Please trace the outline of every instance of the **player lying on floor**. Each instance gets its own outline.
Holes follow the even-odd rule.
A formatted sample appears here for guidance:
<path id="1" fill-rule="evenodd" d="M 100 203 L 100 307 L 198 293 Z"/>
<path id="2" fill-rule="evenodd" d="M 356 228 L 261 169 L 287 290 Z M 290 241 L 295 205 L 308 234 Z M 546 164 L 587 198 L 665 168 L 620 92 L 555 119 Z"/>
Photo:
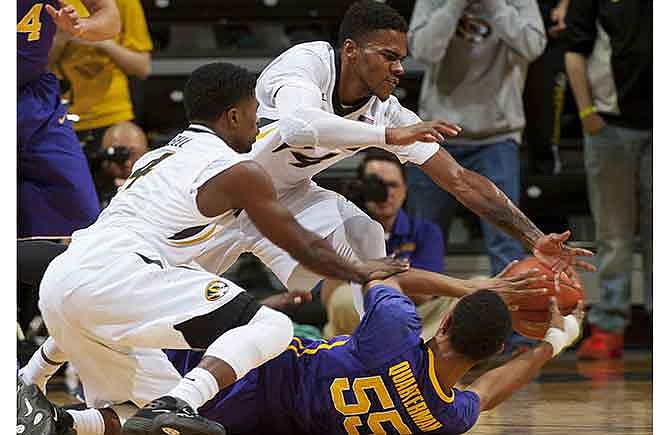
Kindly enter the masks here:
<path id="1" fill-rule="evenodd" d="M 501 366 L 485 373 L 462 391 L 453 387 L 472 366 L 500 351 L 511 330 L 510 314 L 503 300 L 493 291 L 481 290 L 462 298 L 445 318 L 437 334 L 425 344 L 420 336 L 421 325 L 412 301 L 399 291 L 397 279 L 371 282 L 364 287 L 365 315 L 353 335 L 336 337 L 328 341 L 316 341 L 294 338 L 289 348 L 279 356 L 254 370 L 199 409 L 199 414 L 225 425 L 229 434 L 337 434 L 382 433 L 393 427 L 395 432 L 403 434 L 430 432 L 434 434 L 459 434 L 468 431 L 475 423 L 480 412 L 492 409 L 537 375 L 540 368 L 580 336 L 584 307 L 581 302 L 571 315 L 561 316 L 553 298 L 551 303 L 552 321 L 545 339 L 529 351 Z M 168 351 L 170 358 L 180 372 L 186 373 L 199 362 L 202 353 L 190 351 Z"/>
<path id="2" fill-rule="evenodd" d="M 463 391 L 451 387 L 477 362 L 498 352 L 511 329 L 511 320 L 506 306 L 496 292 L 485 290 L 471 293 L 460 300 L 451 314 L 447 315 L 437 334 L 425 344 L 420 336 L 420 321 L 411 300 L 399 291 L 398 279 L 374 282 L 364 288 L 365 315 L 359 327 L 352 336 L 339 336 L 327 342 L 294 338 L 288 350 L 224 390 L 199 410 L 201 415 L 223 423 L 231 434 L 280 433 L 356 433 L 354 429 L 365 425 L 377 434 L 387 425 L 393 425 L 402 433 L 437 430 L 433 433 L 463 433 L 474 424 L 480 411 L 491 409 L 536 375 L 540 367 L 578 337 L 583 314 L 581 306 L 570 316 L 562 318 L 554 305 L 552 327 L 545 340 L 530 351 L 502 366 L 485 374 Z M 198 364 L 202 354 L 198 352 L 168 351 L 171 360 L 182 373 Z M 100 433 L 111 435 L 119 432 L 118 419 L 110 407 L 102 411 L 107 424 Z M 45 409 L 51 406 L 35 387 L 30 401 L 35 409 Z"/>

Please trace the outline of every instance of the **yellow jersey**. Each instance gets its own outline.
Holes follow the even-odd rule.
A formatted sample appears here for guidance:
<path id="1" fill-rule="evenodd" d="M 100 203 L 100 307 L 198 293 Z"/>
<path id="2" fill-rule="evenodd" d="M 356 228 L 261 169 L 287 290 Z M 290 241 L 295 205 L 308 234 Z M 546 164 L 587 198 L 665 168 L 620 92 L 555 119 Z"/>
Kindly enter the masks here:
<path id="1" fill-rule="evenodd" d="M 56 74 L 70 82 L 70 88 L 64 96 L 70 103 L 69 113 L 80 115 L 80 121 L 74 124 L 74 128 L 78 131 L 109 126 L 116 123 L 135 119 L 131 102 L 127 76 L 119 66 L 103 51 L 94 47 L 72 43 L 68 43 L 55 66 Z M 139 0 L 115 0 L 121 16 L 122 30 L 113 40 L 118 44 L 129 49 L 142 52 L 151 51 L 153 47 L 147 27 L 143 10 Z M 74 6 L 81 16 L 89 16 L 88 12 L 80 0 L 69 0 L 68 4 Z"/>

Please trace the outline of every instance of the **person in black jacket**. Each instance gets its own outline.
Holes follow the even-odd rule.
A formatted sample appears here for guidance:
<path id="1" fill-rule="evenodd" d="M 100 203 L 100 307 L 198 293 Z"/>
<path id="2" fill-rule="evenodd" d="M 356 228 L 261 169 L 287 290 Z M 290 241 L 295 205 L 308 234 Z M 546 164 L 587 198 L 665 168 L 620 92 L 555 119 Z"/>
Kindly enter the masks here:
<path id="1" fill-rule="evenodd" d="M 565 39 L 567 46 L 565 57 L 567 72 L 577 104 L 584 134 L 585 161 L 591 210 L 595 219 L 598 247 L 601 301 L 590 309 L 589 320 L 593 334 L 578 348 L 578 357 L 585 359 L 608 359 L 621 357 L 623 346 L 623 333 L 630 316 L 632 265 L 636 227 L 638 221 L 644 264 L 645 307 L 651 312 L 652 302 L 652 98 L 652 0 L 580 0 L 571 2 L 566 17 Z"/>

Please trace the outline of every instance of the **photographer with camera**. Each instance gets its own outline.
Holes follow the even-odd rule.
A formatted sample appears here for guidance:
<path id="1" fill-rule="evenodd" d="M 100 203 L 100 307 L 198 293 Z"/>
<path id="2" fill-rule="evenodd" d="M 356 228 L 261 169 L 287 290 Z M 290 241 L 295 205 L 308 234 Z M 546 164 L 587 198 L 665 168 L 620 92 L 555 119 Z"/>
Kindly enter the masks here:
<path id="1" fill-rule="evenodd" d="M 386 254 L 409 259 L 413 267 L 443 274 L 444 254 L 444 245 L 441 229 L 435 224 L 426 220 L 409 215 L 402 209 L 407 193 L 405 169 L 394 155 L 381 150 L 373 150 L 368 152 L 359 167 L 357 180 L 348 187 L 346 196 L 382 225 L 386 238 Z M 323 335 L 328 338 L 338 335 L 352 333 L 359 322 L 360 318 L 354 307 L 352 292 L 349 286 L 345 284 L 334 288 L 326 281 L 321 293 L 322 301 L 328 315 L 328 322 L 324 328 Z M 422 320 L 422 334 L 424 338 L 431 338 L 439 326 L 439 322 L 444 313 L 456 300 L 451 298 L 423 295 L 411 297 Z"/>
<path id="2" fill-rule="evenodd" d="M 121 186 L 130 175 L 132 167 L 137 160 L 148 151 L 148 144 L 146 136 L 141 128 L 132 122 L 127 121 L 115 124 L 107 129 L 103 135 L 99 146 L 92 144 L 85 145 L 85 152 L 92 172 L 97 193 L 101 203 L 101 209 L 106 207 L 116 193 L 119 186 Z"/>

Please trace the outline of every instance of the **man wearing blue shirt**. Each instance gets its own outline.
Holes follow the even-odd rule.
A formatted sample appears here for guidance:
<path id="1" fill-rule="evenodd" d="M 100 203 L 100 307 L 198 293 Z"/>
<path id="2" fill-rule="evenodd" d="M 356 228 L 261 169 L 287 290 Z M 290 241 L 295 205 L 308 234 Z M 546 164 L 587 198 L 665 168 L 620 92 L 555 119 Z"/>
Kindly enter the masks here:
<path id="1" fill-rule="evenodd" d="M 376 177 L 385 185 L 387 194 L 384 202 L 365 200 L 364 207 L 371 217 L 381 224 L 385 232 L 387 254 L 407 258 L 413 267 L 443 274 L 444 255 L 444 245 L 442 232 L 438 225 L 423 219 L 409 215 L 401 208 L 407 195 L 405 169 L 394 155 L 380 150 L 368 152 L 358 169 L 358 179 L 364 182 L 371 176 Z M 325 283 L 322 295 L 322 300 L 327 310 L 329 320 L 324 329 L 324 336 L 331 337 L 342 334 L 350 334 L 358 324 L 360 318 L 353 305 L 353 299 L 350 287 L 346 285 L 337 285 Z M 415 304 L 423 325 L 422 335 L 426 338 L 432 337 L 437 329 L 441 317 L 456 300 L 446 297 L 435 297 L 427 295 L 411 296 Z"/>

